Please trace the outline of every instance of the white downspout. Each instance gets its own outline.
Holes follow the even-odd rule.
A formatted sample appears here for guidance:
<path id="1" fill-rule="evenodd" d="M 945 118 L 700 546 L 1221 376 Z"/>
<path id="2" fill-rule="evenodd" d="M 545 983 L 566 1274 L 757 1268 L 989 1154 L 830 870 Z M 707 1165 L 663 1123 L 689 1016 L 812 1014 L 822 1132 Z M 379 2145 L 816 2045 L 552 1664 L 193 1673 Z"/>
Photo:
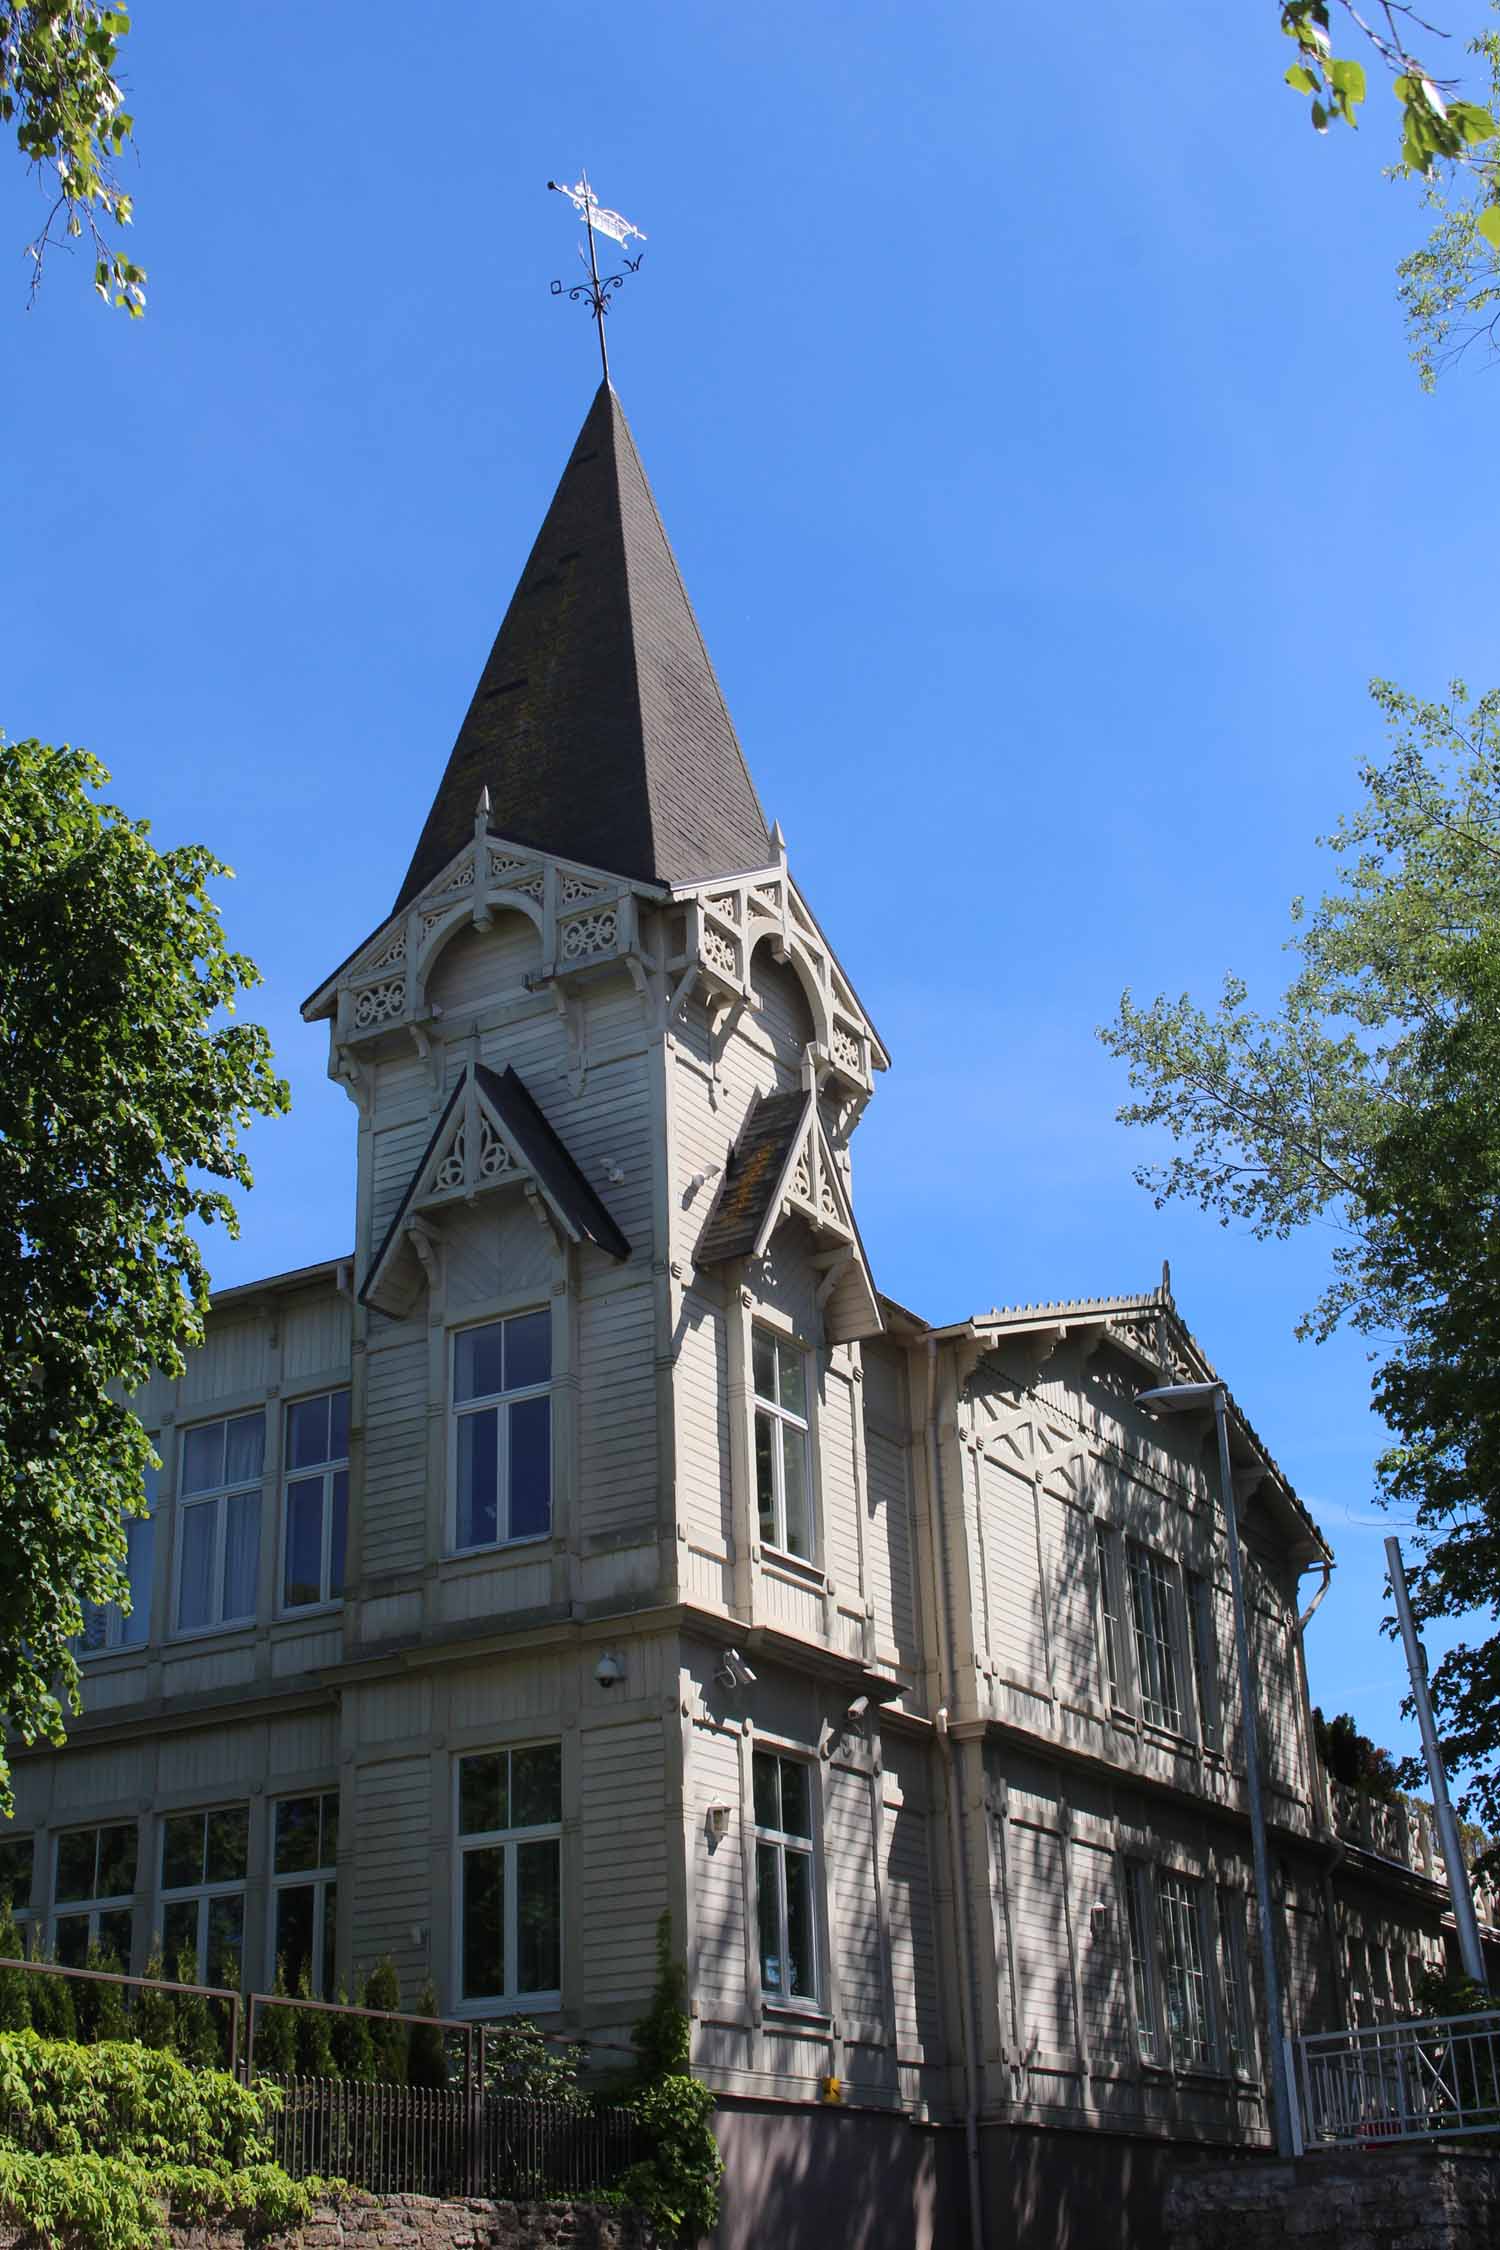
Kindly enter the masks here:
<path id="1" fill-rule="evenodd" d="M 935 1733 L 945 1765 L 946 1793 L 954 1868 L 961 1982 L 960 2009 L 965 2087 L 965 2126 L 972 2250 L 986 2250 L 978 2126 L 980 2070 L 974 2009 L 976 1992 L 970 1919 L 970 1885 L 965 1830 L 959 1798 L 957 1761 L 949 1727 L 949 1701 L 935 1713 Z M 939 1641 L 939 1663 L 950 1701 L 957 1700 L 957 1680 L 953 1656 L 952 1585 L 942 1533 L 942 1482 L 938 1424 L 938 1357 L 936 1337 L 928 1335 L 927 1489 L 930 1543 L 940 1586 L 935 1611 Z"/>

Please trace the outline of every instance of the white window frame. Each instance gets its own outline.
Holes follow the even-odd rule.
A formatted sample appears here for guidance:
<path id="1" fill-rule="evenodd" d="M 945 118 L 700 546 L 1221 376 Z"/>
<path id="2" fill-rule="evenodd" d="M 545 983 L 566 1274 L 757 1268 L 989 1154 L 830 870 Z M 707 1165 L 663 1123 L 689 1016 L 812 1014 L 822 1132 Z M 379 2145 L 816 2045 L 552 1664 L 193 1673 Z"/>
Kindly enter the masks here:
<path id="1" fill-rule="evenodd" d="M 130 1918 L 130 1936 L 122 1962 L 122 1970 L 128 1974 L 135 1932 L 135 1909 L 140 1891 L 140 1838 L 138 1824 L 133 1820 L 102 1820 L 57 1831 L 52 1840 L 52 1906 L 48 1926 L 49 1948 L 55 1956 L 58 1945 L 58 1927 L 61 1922 L 87 1922 L 86 1946 L 98 1943 L 101 1914 L 127 1914 Z M 99 1894 L 95 1888 L 87 1897 L 58 1897 L 58 1870 L 65 1836 L 87 1833 L 94 1834 L 94 1882 L 97 1886 L 99 1871 L 99 1839 L 104 1831 L 117 1828 L 134 1831 L 136 1847 L 134 1888 L 127 1894 Z"/>
<path id="2" fill-rule="evenodd" d="M 174 1639 L 221 1633 L 254 1624 L 257 1616 L 260 1561 L 265 1528 L 266 1449 L 264 1407 L 220 1415 L 184 1427 L 179 1434 L 177 1470 L 177 1513 L 175 1526 L 171 1634 Z M 231 1499 L 254 1494 L 257 1508 L 257 1541 L 256 1596 L 249 1611 L 228 1616 L 222 1614 L 203 1623 L 186 1625 L 181 1622 L 182 1577 L 185 1554 L 187 1518 L 198 1508 L 212 1508 L 215 1512 L 212 1583 L 216 1602 L 222 1606 L 227 1539 L 228 1506 Z M 189 1495 L 183 1491 L 189 1439 L 195 1430 L 249 1419 L 258 1415 L 262 1426 L 262 1464 L 259 1476 L 252 1480 L 238 1479 Z"/>
<path id="3" fill-rule="evenodd" d="M 806 1566 L 817 1567 L 819 1514 L 814 1474 L 813 1414 L 816 1356 L 792 1334 L 761 1320 L 750 1321 L 748 1373 L 752 1415 L 750 1466 L 753 1485 L 752 1498 L 756 1535 L 764 1550 Z M 788 1539 L 786 1513 L 784 1431 L 791 1430 L 800 1436 L 807 1543 L 805 1554 L 791 1545 Z M 755 1423 L 763 1418 L 771 1424 L 776 1439 L 771 1448 L 774 1537 L 767 1535 L 761 1519 Z M 795 1352 L 802 1366 L 804 1413 L 781 1404 L 781 1354 Z M 755 1346 L 758 1335 L 772 1345 L 777 1396 L 774 1400 L 759 1392 L 755 1371 Z"/>
<path id="4" fill-rule="evenodd" d="M 1186 1712 L 1181 1617 L 1182 1602 L 1180 1579 L 1174 1563 L 1139 1540 L 1125 1541 L 1125 1591 L 1134 1650 L 1139 1717 L 1147 1724 L 1175 1736 L 1184 1735 Z M 1165 1685 L 1168 1673 L 1175 1700 L 1174 1716 L 1166 1715 L 1172 1708 L 1157 1688 Z M 1141 1583 L 1143 1574 L 1150 1591 L 1149 1605 L 1141 1601 Z"/>
<path id="5" fill-rule="evenodd" d="M 85 1628 L 73 1642 L 75 1656 L 83 1663 L 123 1649 L 141 1650 L 149 1645 L 160 1495 L 160 1469 L 151 1463 L 145 1469 L 146 1515 L 126 1514 L 122 1519 L 127 1541 L 125 1573 L 131 1592 L 131 1609 L 128 1618 L 117 1601 L 99 1604 L 83 1602 Z M 128 1543 L 132 1526 L 143 1525 L 149 1530 L 143 1574 L 144 1584 L 138 1588 L 129 1567 Z M 102 1622 L 103 1638 L 90 1646 L 86 1639 L 90 1612 Z M 152 1432 L 147 1439 L 155 1451 L 158 1446 L 158 1437 Z"/>
<path id="6" fill-rule="evenodd" d="M 162 1812 L 158 1821 L 158 1879 L 157 1902 L 160 1916 L 164 1974 L 170 1979 L 176 1976 L 175 1960 L 166 1958 L 165 1919 L 168 1906 L 196 1903 L 198 1909 L 196 1945 L 197 1983 L 209 1984 L 207 1949 L 209 1940 L 211 1903 L 225 1897 L 241 1898 L 240 1939 L 240 1987 L 244 1988 L 247 1967 L 246 1952 L 248 1929 L 245 1910 L 249 1878 L 249 1802 L 234 1800 L 206 1807 L 184 1807 Z M 168 1821 L 192 1816 L 203 1822 L 206 1849 L 206 1821 L 216 1813 L 242 1810 L 246 1813 L 246 1873 L 240 1877 L 211 1882 L 201 1879 L 196 1884 L 167 1887 L 164 1881 Z M 205 1863 L 205 1852 L 200 1850 L 200 1867 Z"/>
<path id="7" fill-rule="evenodd" d="M 1242 1890 L 1222 1882 L 1218 1888 L 1220 1971 L 1223 2000 L 1221 2011 L 1223 2061 L 1227 2073 L 1238 2078 L 1254 2079 L 1257 2075 L 1256 2027 L 1252 2008 L 1248 1962 L 1246 1903 Z"/>
<path id="8" fill-rule="evenodd" d="M 555 1529 L 556 1479 L 556 1415 L 553 1401 L 556 1379 L 556 1340 L 551 1328 L 551 1305 L 530 1303 L 450 1331 L 448 1363 L 449 1447 L 447 1510 L 447 1552 L 450 1558 L 481 1554 L 552 1539 Z M 547 1527 L 512 1536 L 509 1529 L 510 1412 L 497 1412 L 497 1457 L 496 1538 L 459 1544 L 459 1425 L 468 1416 L 511 1406 L 534 1398 L 547 1398 L 549 1405 Z M 549 1373 L 547 1381 L 460 1400 L 456 1396 L 459 1340 L 463 1335 L 542 1315 L 549 1321 Z M 502 1510 L 505 1516 L 505 1530 L 501 1529 Z"/>
<path id="9" fill-rule="evenodd" d="M 1206 1885 L 1174 1867 L 1157 1867 L 1154 1872 L 1157 1941 L 1161 1958 L 1159 1982 L 1169 2058 L 1175 2071 L 1199 2076 L 1216 2072 L 1219 2059 L 1215 2009 L 1209 1974 L 1213 1953 L 1207 1917 Z M 1171 2017 L 1171 1994 L 1180 1985 L 1185 2017 L 1195 2017 L 1200 2031 L 1196 2051 L 1184 2033 L 1180 2040 L 1174 2033 Z"/>
<path id="10" fill-rule="evenodd" d="M 820 1841 L 819 1764 L 805 1754 L 783 1750 L 776 1742 L 753 1742 L 751 1752 L 751 1806 L 754 1852 L 754 1909 L 750 1942 L 754 1943 L 757 1980 L 762 1978 L 760 1934 L 760 1849 L 774 1852 L 777 1871 L 778 1958 L 784 1963 L 790 1956 L 787 1868 L 789 1854 L 806 1861 L 809 1868 L 808 1900 L 811 1925 L 811 1972 L 814 1988 L 812 1996 L 761 1992 L 762 2005 L 768 2013 L 821 2017 L 826 2014 L 823 1938 L 822 1855 Z M 754 1817 L 754 1758 L 773 1758 L 779 1766 L 796 1765 L 806 1774 L 810 1834 L 806 1836 L 763 1825 Z"/>
<path id="11" fill-rule="evenodd" d="M 336 1939 L 337 1917 L 337 1856 L 326 1854 L 326 1803 L 330 1798 L 338 1809 L 341 1796 L 336 1786 L 325 1789 L 292 1792 L 271 1801 L 271 1878 L 269 1902 L 269 1956 L 273 1980 L 279 1956 L 278 1939 L 280 1898 L 284 1892 L 309 1888 L 314 1892 L 309 1981 L 312 1997 L 330 2001 L 334 1994 L 323 1989 L 328 1921 L 331 1906 Z M 276 1872 L 280 1806 L 312 1799 L 319 1807 L 319 1864 L 314 1868 Z"/>
<path id="12" fill-rule="evenodd" d="M 304 1616 L 315 1610 L 342 1607 L 344 1594 L 331 1592 L 333 1537 L 333 1479 L 339 1474 L 350 1476 L 349 1454 L 300 1469 L 290 1467 L 290 1431 L 293 1409 L 342 1393 L 352 1401 L 351 1386 L 339 1383 L 326 1390 L 308 1393 L 285 1401 L 283 1414 L 280 1527 L 277 1562 L 276 1600 L 278 1615 Z M 319 1596 L 311 1603 L 290 1603 L 286 1598 L 286 1576 L 291 1514 L 290 1493 L 293 1486 L 312 1482 L 317 1477 L 323 1481 Z M 346 1547 L 341 1578 L 346 1575 L 348 1502 L 346 1485 Z"/>
<path id="13" fill-rule="evenodd" d="M 1160 2020 L 1158 1964 L 1155 1937 L 1155 1901 L 1150 1862 L 1128 1856 L 1120 1863 L 1127 1948 L 1127 1968 L 1137 2061 L 1151 2068 L 1162 2068 L 1165 2050 L 1164 2030 Z"/>
<path id="14" fill-rule="evenodd" d="M 558 2011 L 566 1972 L 567 1916 L 562 1855 L 564 1777 L 561 1741 L 549 1737 L 538 1740 L 500 1743 L 456 1753 L 452 1759 L 453 1929 L 452 1985 L 455 2013 L 461 2017 Z M 556 1749 L 559 1754 L 559 1816 L 557 1821 L 471 1832 L 461 1826 L 461 1767 L 466 1758 L 508 1755 L 536 1748 Z M 558 1985 L 550 1990 L 526 1991 L 515 1989 L 519 1966 L 519 1846 L 548 1841 L 556 1843 L 558 1872 Z M 467 1996 L 464 1991 L 464 1862 L 473 1852 L 501 1850 L 505 1866 L 504 1991 L 499 1994 Z"/>

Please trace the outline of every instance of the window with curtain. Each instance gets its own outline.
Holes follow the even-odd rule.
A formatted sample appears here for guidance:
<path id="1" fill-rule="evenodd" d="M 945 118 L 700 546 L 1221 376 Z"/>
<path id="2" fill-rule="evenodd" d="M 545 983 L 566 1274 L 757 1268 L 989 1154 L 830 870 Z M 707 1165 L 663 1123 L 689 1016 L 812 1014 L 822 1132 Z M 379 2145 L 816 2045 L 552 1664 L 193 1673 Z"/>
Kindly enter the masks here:
<path id="1" fill-rule="evenodd" d="M 185 1979 L 233 1989 L 241 1985 L 249 1821 L 248 1805 L 242 1804 L 168 1815 L 162 1821 L 161 1894 L 161 1932 L 166 1975 L 176 1977 L 181 1963 L 193 1972 Z"/>
<path id="2" fill-rule="evenodd" d="M 754 1400 L 754 1455 L 760 1535 L 764 1544 L 806 1560 L 813 1559 L 807 1354 L 786 1338 L 758 1326 L 752 1330 L 752 1365 Z"/>
<path id="3" fill-rule="evenodd" d="M 285 1611 L 325 1604 L 343 1598 L 349 1483 L 349 1390 L 342 1389 L 289 1403 L 286 1407 L 281 1605 Z"/>
<path id="4" fill-rule="evenodd" d="M 454 1499 L 451 1536 L 453 1550 L 459 1552 L 546 1536 L 551 1528 L 551 1314 L 542 1309 L 459 1331 L 453 1339 Z"/>
<path id="5" fill-rule="evenodd" d="M 756 1750 L 752 1763 L 758 1923 L 762 1992 L 767 2004 L 816 2008 L 819 2003 L 815 1849 L 812 1802 L 812 1769 L 806 1760 Z"/>
<path id="6" fill-rule="evenodd" d="M 273 1922 L 273 1959 L 282 1966 L 288 1991 L 297 1992 L 305 1974 L 312 1997 L 330 1999 L 334 1997 L 337 1908 L 338 1791 L 278 1800 L 274 1806 L 272 1902 Z"/>
<path id="7" fill-rule="evenodd" d="M 264 1464 L 264 1414 L 260 1411 L 189 1428 L 182 1432 L 179 1501 L 176 1621 L 178 1630 L 187 1631 L 254 1620 L 257 1602 L 262 1479 Z"/>
<path id="8" fill-rule="evenodd" d="M 147 1514 L 143 1517 L 131 1515 L 123 1519 L 126 1544 L 125 1573 L 131 1596 L 128 1615 L 118 1603 L 83 1603 L 83 1629 L 77 1643 L 77 1654 L 84 1656 L 124 1647 L 144 1646 L 149 1639 L 156 1508 L 158 1497 L 159 1470 L 153 1460 L 143 1472 Z M 149 1439 L 153 1446 L 157 1443 L 154 1433 Z"/>
<path id="9" fill-rule="evenodd" d="M 512 2002 L 540 2008 L 559 2005 L 561 1984 L 561 1745 L 553 1742 L 466 1755 L 457 1760 L 459 1990 L 463 2002 Z"/>
<path id="10" fill-rule="evenodd" d="M 60 1833 L 55 1843 L 53 1940 L 57 1961 L 69 1967 L 85 1966 L 91 1944 L 130 1969 L 137 1862 L 137 1826 L 132 1822 L 94 1826 Z"/>

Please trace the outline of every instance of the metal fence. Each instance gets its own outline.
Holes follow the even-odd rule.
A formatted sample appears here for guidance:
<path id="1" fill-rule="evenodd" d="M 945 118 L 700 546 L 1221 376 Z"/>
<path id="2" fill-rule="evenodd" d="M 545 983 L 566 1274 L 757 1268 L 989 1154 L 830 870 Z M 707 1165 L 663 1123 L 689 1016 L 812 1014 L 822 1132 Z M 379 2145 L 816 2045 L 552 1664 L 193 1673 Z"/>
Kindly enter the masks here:
<path id="1" fill-rule="evenodd" d="M 1304 2035 L 1297 2041 L 1303 2136 L 1308 2149 L 1500 2133 L 1500 2015 L 1500 2011 L 1387 2023 L 1334 2033 Z"/>
<path id="2" fill-rule="evenodd" d="M 616 2186 L 626 2170 L 646 2153 L 635 2117 L 627 2109 L 468 2093 L 462 2087 L 418 2088 L 366 2082 L 291 2077 L 265 2080 L 282 2088 L 283 2102 L 271 2128 L 273 2158 L 295 2177 L 341 2177 L 374 2194 L 418 2193 L 437 2197 L 482 2196 L 504 2200 L 573 2198 Z"/>

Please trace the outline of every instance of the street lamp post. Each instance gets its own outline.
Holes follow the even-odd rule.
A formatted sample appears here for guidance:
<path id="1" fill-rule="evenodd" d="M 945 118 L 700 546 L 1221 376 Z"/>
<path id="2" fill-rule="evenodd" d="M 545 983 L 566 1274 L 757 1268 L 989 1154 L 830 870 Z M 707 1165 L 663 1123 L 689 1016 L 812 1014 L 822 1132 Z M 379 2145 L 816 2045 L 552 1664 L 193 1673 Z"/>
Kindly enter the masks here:
<path id="1" fill-rule="evenodd" d="M 1263 1977 L 1268 2025 L 1268 2057 L 1273 2125 L 1278 2154 L 1289 2157 L 1296 2153 L 1283 2039 L 1280 1976 L 1276 1951 L 1258 1740 L 1259 1732 L 1243 1584 L 1238 1524 L 1229 1447 L 1227 1391 L 1221 1382 L 1171 1384 L 1138 1394 L 1136 1403 L 1155 1416 L 1211 1408 L 1215 1419 L 1221 1493 L 1226 1522 L 1244 1739 L 1248 1800 Z"/>

